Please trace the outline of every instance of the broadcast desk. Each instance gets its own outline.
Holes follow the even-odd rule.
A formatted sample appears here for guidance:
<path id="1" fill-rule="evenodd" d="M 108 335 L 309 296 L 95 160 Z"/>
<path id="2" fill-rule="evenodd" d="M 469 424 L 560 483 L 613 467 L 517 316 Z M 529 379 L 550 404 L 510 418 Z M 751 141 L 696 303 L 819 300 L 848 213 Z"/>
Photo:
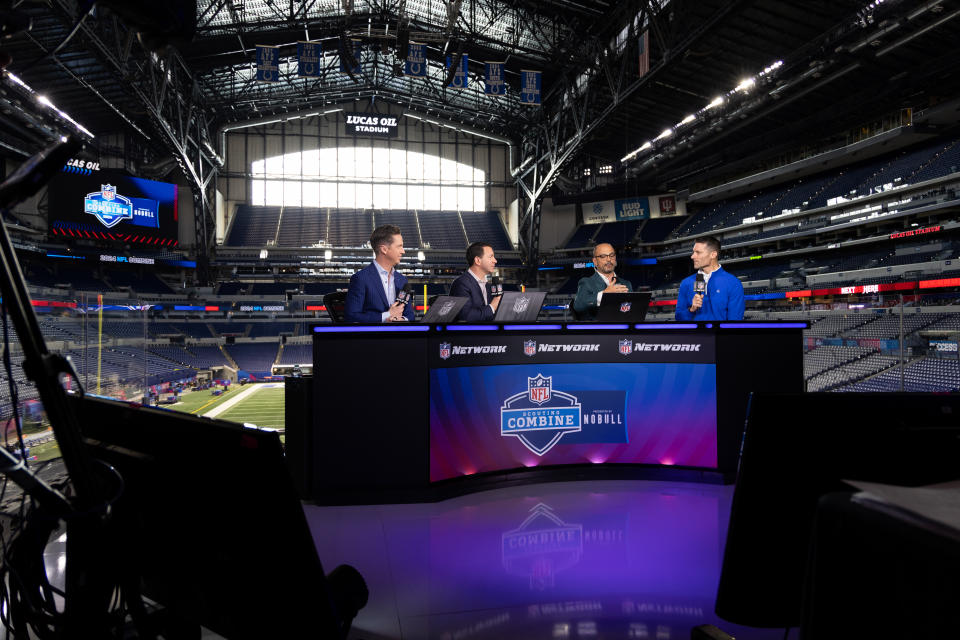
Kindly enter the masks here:
<path id="1" fill-rule="evenodd" d="M 807 323 L 712 322 L 706 323 L 467 325 L 320 325 L 313 327 L 314 376 L 288 382 L 286 446 L 294 475 L 306 497 L 337 501 L 337 497 L 429 493 L 431 487 L 476 482 L 476 478 L 532 476 L 528 471 L 563 468 L 598 473 L 598 468 L 673 467 L 718 474 L 734 472 L 750 391 L 803 391 L 802 332 Z"/>

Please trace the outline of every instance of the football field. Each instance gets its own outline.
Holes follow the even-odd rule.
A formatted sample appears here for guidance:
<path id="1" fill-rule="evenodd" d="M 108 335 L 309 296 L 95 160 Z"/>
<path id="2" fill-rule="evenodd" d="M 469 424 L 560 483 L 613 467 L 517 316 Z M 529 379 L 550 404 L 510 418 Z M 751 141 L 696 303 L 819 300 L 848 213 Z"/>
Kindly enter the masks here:
<path id="1" fill-rule="evenodd" d="M 194 392 L 183 394 L 181 402 L 169 408 L 241 423 L 251 423 L 261 427 L 284 429 L 284 386 L 281 382 L 252 385 L 232 385 L 229 391 L 222 396 L 211 397 L 208 392 Z"/>

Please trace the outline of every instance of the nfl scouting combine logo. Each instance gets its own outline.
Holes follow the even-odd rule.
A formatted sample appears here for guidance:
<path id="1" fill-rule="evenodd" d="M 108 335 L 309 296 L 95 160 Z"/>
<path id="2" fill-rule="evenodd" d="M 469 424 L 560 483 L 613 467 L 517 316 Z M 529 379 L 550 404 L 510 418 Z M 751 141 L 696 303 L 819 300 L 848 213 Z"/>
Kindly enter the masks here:
<path id="1" fill-rule="evenodd" d="M 575 395 L 552 389 L 552 376 L 545 377 L 540 373 L 534 378 L 527 377 L 527 390 L 508 397 L 501 408 L 501 435 L 515 437 L 529 450 L 540 457 L 553 448 L 565 434 L 581 432 L 581 403 Z"/>
<path id="2" fill-rule="evenodd" d="M 122 221 L 133 219 L 133 205 L 130 199 L 116 193 L 116 186 L 106 184 L 101 186 L 101 191 L 87 194 L 84 201 L 84 209 L 85 213 L 93 214 L 106 228 L 111 228 Z"/>

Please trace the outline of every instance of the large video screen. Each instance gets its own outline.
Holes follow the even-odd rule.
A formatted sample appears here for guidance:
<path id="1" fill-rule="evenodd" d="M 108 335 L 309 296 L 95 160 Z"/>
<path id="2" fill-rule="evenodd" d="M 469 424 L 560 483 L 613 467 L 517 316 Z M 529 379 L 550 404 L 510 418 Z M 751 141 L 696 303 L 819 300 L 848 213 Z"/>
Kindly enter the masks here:
<path id="1" fill-rule="evenodd" d="M 58 174 L 48 186 L 49 231 L 52 236 L 68 238 L 86 238 L 163 247 L 174 247 L 178 245 L 177 185 L 129 176 L 118 172 L 99 171 L 86 175 L 67 173 Z"/>
<path id="2" fill-rule="evenodd" d="M 672 362 L 583 362 L 574 364 L 532 364 L 430 368 L 430 481 L 435 481 L 477 473 L 546 465 L 594 463 L 627 463 L 717 468 L 716 364 Z"/>

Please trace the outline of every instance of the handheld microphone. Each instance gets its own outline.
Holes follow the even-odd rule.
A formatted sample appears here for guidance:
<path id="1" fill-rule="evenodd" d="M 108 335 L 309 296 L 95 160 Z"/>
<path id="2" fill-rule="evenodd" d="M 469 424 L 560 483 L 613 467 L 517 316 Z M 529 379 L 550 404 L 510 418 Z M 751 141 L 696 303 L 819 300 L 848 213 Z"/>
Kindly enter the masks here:
<path id="1" fill-rule="evenodd" d="M 706 291 L 706 282 L 703 273 L 697 273 L 696 278 L 694 284 L 694 294 L 705 295 Z"/>
<path id="2" fill-rule="evenodd" d="M 398 303 L 405 305 L 409 303 L 413 296 L 412 290 L 409 282 L 406 282 L 402 289 L 397 292 L 396 301 Z"/>
<path id="3" fill-rule="evenodd" d="M 503 284 L 498 276 L 494 275 L 491 280 L 491 297 L 497 297 L 503 295 Z"/>

